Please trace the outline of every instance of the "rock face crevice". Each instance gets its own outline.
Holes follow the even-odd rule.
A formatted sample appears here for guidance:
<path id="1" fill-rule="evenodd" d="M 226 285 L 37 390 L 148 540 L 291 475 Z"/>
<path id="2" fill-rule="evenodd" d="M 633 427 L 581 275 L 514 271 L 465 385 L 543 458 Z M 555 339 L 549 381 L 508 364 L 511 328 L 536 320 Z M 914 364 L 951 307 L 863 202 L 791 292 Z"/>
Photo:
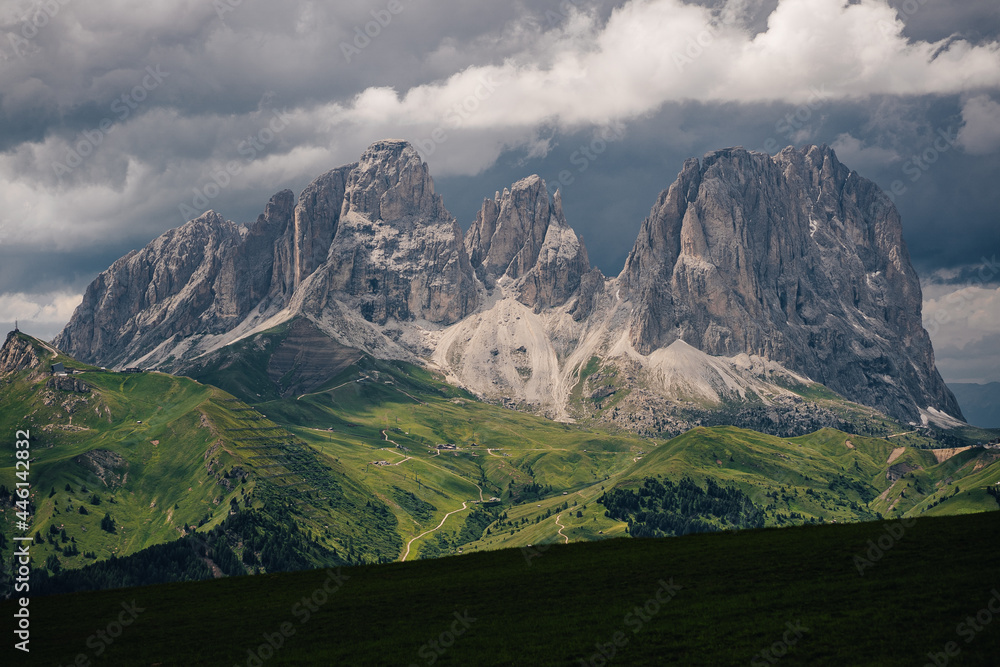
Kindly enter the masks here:
<path id="1" fill-rule="evenodd" d="M 732 367 L 774 364 L 793 375 L 825 384 L 842 395 L 906 421 L 918 421 L 930 407 L 960 417 L 958 405 L 936 370 L 930 340 L 921 323 L 921 289 L 908 255 L 897 210 L 876 185 L 842 165 L 827 146 L 788 148 L 774 156 L 732 148 L 685 161 L 676 181 L 657 198 L 618 277 L 610 280 L 590 266 L 586 246 L 566 221 L 559 192 L 550 195 L 543 179 L 530 175 L 486 200 L 466 235 L 447 210 L 418 154 L 406 141 L 374 142 L 357 161 L 322 174 L 297 197 L 288 189 L 274 195 L 256 221 L 243 226 L 210 211 L 121 258 L 93 281 L 69 324 L 53 342 L 82 361 L 111 366 L 137 362 L 170 370 L 245 336 L 303 316 L 339 345 L 382 357 L 428 361 L 475 391 L 527 405 L 548 401 L 561 416 L 582 369 L 592 358 L 619 359 L 624 375 L 669 394 L 672 387 L 699 387 L 709 381 L 697 373 L 729 378 Z M 704 390 L 698 395 L 750 396 L 732 378 L 725 391 Z M 721 366 L 707 356 L 730 359 Z"/>

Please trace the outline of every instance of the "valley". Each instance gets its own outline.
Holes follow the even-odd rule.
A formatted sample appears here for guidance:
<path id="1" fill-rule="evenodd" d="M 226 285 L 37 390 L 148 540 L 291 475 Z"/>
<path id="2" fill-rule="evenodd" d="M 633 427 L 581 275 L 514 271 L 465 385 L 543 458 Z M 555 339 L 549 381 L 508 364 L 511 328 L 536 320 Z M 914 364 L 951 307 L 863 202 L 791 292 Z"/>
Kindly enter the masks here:
<path id="1" fill-rule="evenodd" d="M 780 437 L 731 426 L 697 426 L 677 437 L 648 438 L 602 424 L 557 422 L 482 401 L 418 365 L 348 355 L 319 387 L 302 385 L 298 377 L 329 357 L 320 349 L 318 362 L 302 354 L 279 376 L 268 372 L 276 358 L 287 359 L 280 328 L 268 343 L 253 339 L 225 354 L 227 368 L 203 367 L 193 376 L 210 377 L 218 386 L 153 372 L 127 374 L 105 371 L 57 355 L 23 333 L 7 342 L 33 350 L 38 363 L 8 376 L 3 415 L 26 414 L 33 437 L 35 563 L 54 586 L 91 587 L 65 574 L 117 556 L 123 570 L 143 550 L 186 539 L 204 567 L 183 561 L 164 570 L 163 581 L 334 565 L 409 560 L 514 548 L 538 551 L 554 544 L 643 535 L 671 535 L 742 527 L 861 522 L 889 518 L 991 511 L 1000 507 L 992 488 L 1000 481 L 1000 448 L 969 446 L 941 450 L 927 429 L 910 429 L 883 416 L 889 437 L 862 436 L 827 427 L 801 436 Z M 57 360 L 81 371 L 70 376 L 90 389 L 87 393 L 52 389 L 47 367 Z M 736 499 L 756 520 L 731 522 L 723 497 Z M 8 531 L 13 524 L 13 497 L 4 500 L 3 520 Z M 636 500 L 611 506 L 611 494 L 638 493 Z M 681 484 L 681 495 L 657 497 L 664 485 Z M 311 390 L 282 396 L 283 381 Z M 114 532 L 98 527 L 105 512 L 114 520 Z M 281 539 L 286 542 L 279 556 L 272 553 Z M 671 497 L 691 500 L 682 508 Z"/>

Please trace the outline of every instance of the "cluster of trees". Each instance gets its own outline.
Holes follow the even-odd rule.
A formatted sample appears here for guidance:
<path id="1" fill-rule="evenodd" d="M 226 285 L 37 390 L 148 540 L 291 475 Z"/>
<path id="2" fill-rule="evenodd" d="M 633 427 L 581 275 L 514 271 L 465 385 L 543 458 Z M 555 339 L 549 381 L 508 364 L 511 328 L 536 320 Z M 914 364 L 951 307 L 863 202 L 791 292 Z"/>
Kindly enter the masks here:
<path id="1" fill-rule="evenodd" d="M 419 521 L 424 522 L 430 520 L 437 509 L 434 505 L 421 499 L 411 492 L 405 490 L 393 485 L 393 497 L 399 505 L 401 507 Z"/>
<path id="2" fill-rule="evenodd" d="M 205 579 L 210 578 L 211 573 L 205 561 L 197 555 L 188 537 L 176 541 L 151 547 L 124 558 L 111 557 L 79 569 L 62 569 L 55 555 L 50 556 L 46 564 L 46 569 L 33 569 L 31 577 L 31 590 L 33 595 L 48 595 L 72 592 Z"/>
<path id="3" fill-rule="evenodd" d="M 289 571 L 350 564 L 350 559 L 327 547 L 299 529 L 294 519 L 284 507 L 277 506 L 268 510 L 246 510 L 232 515 L 210 531 L 191 533 L 173 542 L 153 546 L 125 557 L 114 557 L 76 569 L 63 569 L 56 556 L 51 556 L 45 570 L 37 569 L 32 572 L 32 593 L 42 595 L 206 579 L 213 577 L 209 562 L 214 563 L 225 575 L 234 576 L 255 572 Z M 84 557 L 93 557 L 89 551 Z"/>
<path id="4" fill-rule="evenodd" d="M 452 553 L 460 546 L 480 539 L 489 525 L 498 518 L 498 513 L 495 509 L 492 513 L 488 509 L 476 507 L 468 516 L 458 534 L 453 537 L 442 531 L 438 532 L 421 546 L 418 554 L 421 559 L 438 557 Z"/>
<path id="5" fill-rule="evenodd" d="M 517 484 L 513 480 L 508 484 L 507 497 L 516 503 L 531 502 L 543 498 L 552 494 L 553 490 L 552 485 L 542 485 L 537 483 Z"/>
<path id="6" fill-rule="evenodd" d="M 597 501 L 606 507 L 605 515 L 614 519 L 628 522 L 630 534 L 636 537 L 676 536 L 694 533 L 715 531 L 724 528 L 758 528 L 764 525 L 764 512 L 754 504 L 748 496 L 736 487 L 723 487 L 710 478 L 707 482 L 707 488 L 703 489 L 690 478 L 684 477 L 678 482 L 647 477 L 638 490 L 616 488 L 606 492 Z"/>
<path id="7" fill-rule="evenodd" d="M 859 480 L 852 480 L 839 473 L 836 478 L 829 482 L 828 487 L 830 490 L 844 497 L 849 497 L 851 491 L 857 494 L 863 503 L 869 503 L 878 496 L 878 492 L 871 486 Z"/>
<path id="8" fill-rule="evenodd" d="M 488 526 L 496 520 L 497 514 L 495 510 L 491 512 L 484 508 L 477 507 L 467 516 L 458 536 L 458 544 L 464 544 L 478 540 L 482 537 L 484 532 Z"/>

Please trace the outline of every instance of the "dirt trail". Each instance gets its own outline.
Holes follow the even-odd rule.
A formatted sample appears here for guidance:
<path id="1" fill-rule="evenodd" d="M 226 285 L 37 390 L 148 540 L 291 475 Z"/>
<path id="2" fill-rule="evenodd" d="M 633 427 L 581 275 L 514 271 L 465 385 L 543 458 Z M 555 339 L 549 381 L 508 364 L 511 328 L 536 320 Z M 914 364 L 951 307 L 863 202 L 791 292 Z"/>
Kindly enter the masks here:
<path id="1" fill-rule="evenodd" d="M 411 539 L 408 543 L 406 550 L 401 560 L 401 562 L 405 561 L 409 555 L 413 542 L 423 537 L 436 531 L 442 527 L 449 516 L 456 513 L 467 509 L 467 502 L 463 502 L 462 508 L 453 511 L 446 514 L 436 528 L 424 532 Z"/>
<path id="2" fill-rule="evenodd" d="M 302 394 L 297 397 L 296 400 L 300 400 L 305 396 L 317 395 L 322 394 L 328 393 L 347 385 L 352 384 L 356 380 L 351 380 L 326 390 L 311 392 Z"/>
<path id="3" fill-rule="evenodd" d="M 564 539 L 564 543 L 568 544 L 569 540 L 568 536 L 563 533 L 564 526 L 559 521 L 561 514 L 555 516 L 555 522 L 559 527 L 558 534 Z"/>

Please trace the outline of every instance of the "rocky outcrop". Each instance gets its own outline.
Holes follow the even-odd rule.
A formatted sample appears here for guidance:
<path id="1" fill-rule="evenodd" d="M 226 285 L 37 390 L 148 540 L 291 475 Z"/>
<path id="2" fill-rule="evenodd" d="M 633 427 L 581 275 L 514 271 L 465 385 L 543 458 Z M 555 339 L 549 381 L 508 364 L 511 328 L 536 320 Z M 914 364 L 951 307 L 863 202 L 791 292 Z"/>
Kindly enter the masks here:
<path id="1" fill-rule="evenodd" d="M 273 197 L 264 214 L 250 227 L 238 225 L 211 211 L 162 235 L 141 250 L 130 252 L 97 277 L 88 287 L 70 322 L 54 341 L 59 348 L 81 360 L 111 366 L 139 358 L 168 339 L 227 332 L 240 323 L 269 291 L 272 271 L 274 241 L 287 225 L 291 209 L 291 191 L 285 191 Z"/>
<path id="2" fill-rule="evenodd" d="M 551 202 L 543 179 L 533 175 L 516 183 L 510 188 L 485 201 L 467 236 L 466 247 L 473 265 L 488 286 L 501 277 L 514 281 L 513 292 L 521 302 L 537 311 L 565 303 L 578 289 L 582 278 L 590 269 L 588 256 L 583 242 L 566 222 L 562 209 L 560 192 L 556 192 Z"/>
<path id="3" fill-rule="evenodd" d="M 384 358 L 430 361 L 471 390 L 565 418 L 582 370 L 597 358 L 623 369 L 621 392 L 601 384 L 585 395 L 592 404 L 614 403 L 630 388 L 642 388 L 670 400 L 714 402 L 792 399 L 784 383 L 821 382 L 847 398 L 906 421 L 920 422 L 922 415 L 962 415 L 936 370 L 929 338 L 921 325 L 921 290 L 903 242 L 899 217 L 890 200 L 873 184 L 841 164 L 829 147 L 789 148 L 774 156 L 731 148 L 686 161 L 676 181 L 658 197 L 619 276 L 611 281 L 590 266 L 583 240 L 567 225 L 558 191 L 551 197 L 542 178 L 530 176 L 486 200 L 466 236 L 449 213 L 416 151 L 404 141 L 376 141 L 357 162 L 322 174 L 296 198 L 287 190 L 274 195 L 254 224 L 238 225 L 210 211 L 120 259 L 94 281 L 56 345 L 84 361 L 110 366 L 129 362 L 169 369 L 183 368 L 239 338 L 302 317 L 336 344 Z"/>
<path id="4" fill-rule="evenodd" d="M 301 282 L 326 260 L 329 248 L 336 233 L 344 200 L 347 179 L 350 172 L 356 165 L 348 165 L 330 171 L 313 181 L 300 195 L 291 217 L 295 221 L 274 245 L 274 265 L 271 291 L 273 296 L 279 299 L 287 300 Z"/>
<path id="5" fill-rule="evenodd" d="M 599 269 L 595 267 L 583 275 L 580 280 L 579 292 L 577 300 L 569 311 L 575 321 L 579 322 L 587 319 L 597 306 L 597 298 L 603 293 L 605 285 L 605 277 Z"/>
<path id="6" fill-rule="evenodd" d="M 919 408 L 931 404 L 954 416 L 962 413 L 935 368 L 930 340 L 921 323 L 921 290 L 902 238 L 899 216 L 891 201 L 872 183 L 841 164 L 829 147 L 811 146 L 801 150 L 788 148 L 774 157 L 737 148 L 709 153 L 702 162 L 688 159 L 676 181 L 660 197 L 643 225 L 619 281 L 635 309 L 630 322 L 630 342 L 644 355 L 680 339 L 711 355 L 730 356 L 744 352 L 774 360 L 855 400 L 911 421 L 919 420 Z"/>
<path id="7" fill-rule="evenodd" d="M 37 366 L 40 361 L 32 345 L 15 331 L 10 331 L 7 336 L 3 345 L 0 349 L 0 376 L 18 372 Z"/>
<path id="8" fill-rule="evenodd" d="M 289 189 L 275 194 L 254 223 L 240 226 L 210 211 L 118 260 L 88 287 L 82 303 L 54 343 L 80 360 L 112 366 L 141 358 L 167 346 L 154 362 L 171 367 L 173 354 L 196 354 L 204 350 L 184 344 L 204 336 L 223 338 L 241 326 L 250 328 L 294 305 L 317 318 L 346 309 L 360 313 L 368 321 L 382 324 L 390 319 L 450 324 L 469 314 L 476 306 L 477 291 L 474 273 L 463 248 L 463 233 L 435 193 L 427 168 L 412 147 L 401 141 L 381 141 L 371 146 L 357 163 L 326 172 L 306 188 L 297 200 Z"/>
<path id="9" fill-rule="evenodd" d="M 357 309 L 367 321 L 383 324 L 391 318 L 398 321 L 421 320 L 442 324 L 456 323 L 475 309 L 477 301 L 475 276 L 463 246 L 463 232 L 435 192 L 427 167 L 413 148 L 404 141 L 380 141 L 370 147 L 348 176 L 340 218 L 325 261 L 303 286 L 310 294 L 310 300 L 322 308 L 329 299 L 338 299 Z"/>

